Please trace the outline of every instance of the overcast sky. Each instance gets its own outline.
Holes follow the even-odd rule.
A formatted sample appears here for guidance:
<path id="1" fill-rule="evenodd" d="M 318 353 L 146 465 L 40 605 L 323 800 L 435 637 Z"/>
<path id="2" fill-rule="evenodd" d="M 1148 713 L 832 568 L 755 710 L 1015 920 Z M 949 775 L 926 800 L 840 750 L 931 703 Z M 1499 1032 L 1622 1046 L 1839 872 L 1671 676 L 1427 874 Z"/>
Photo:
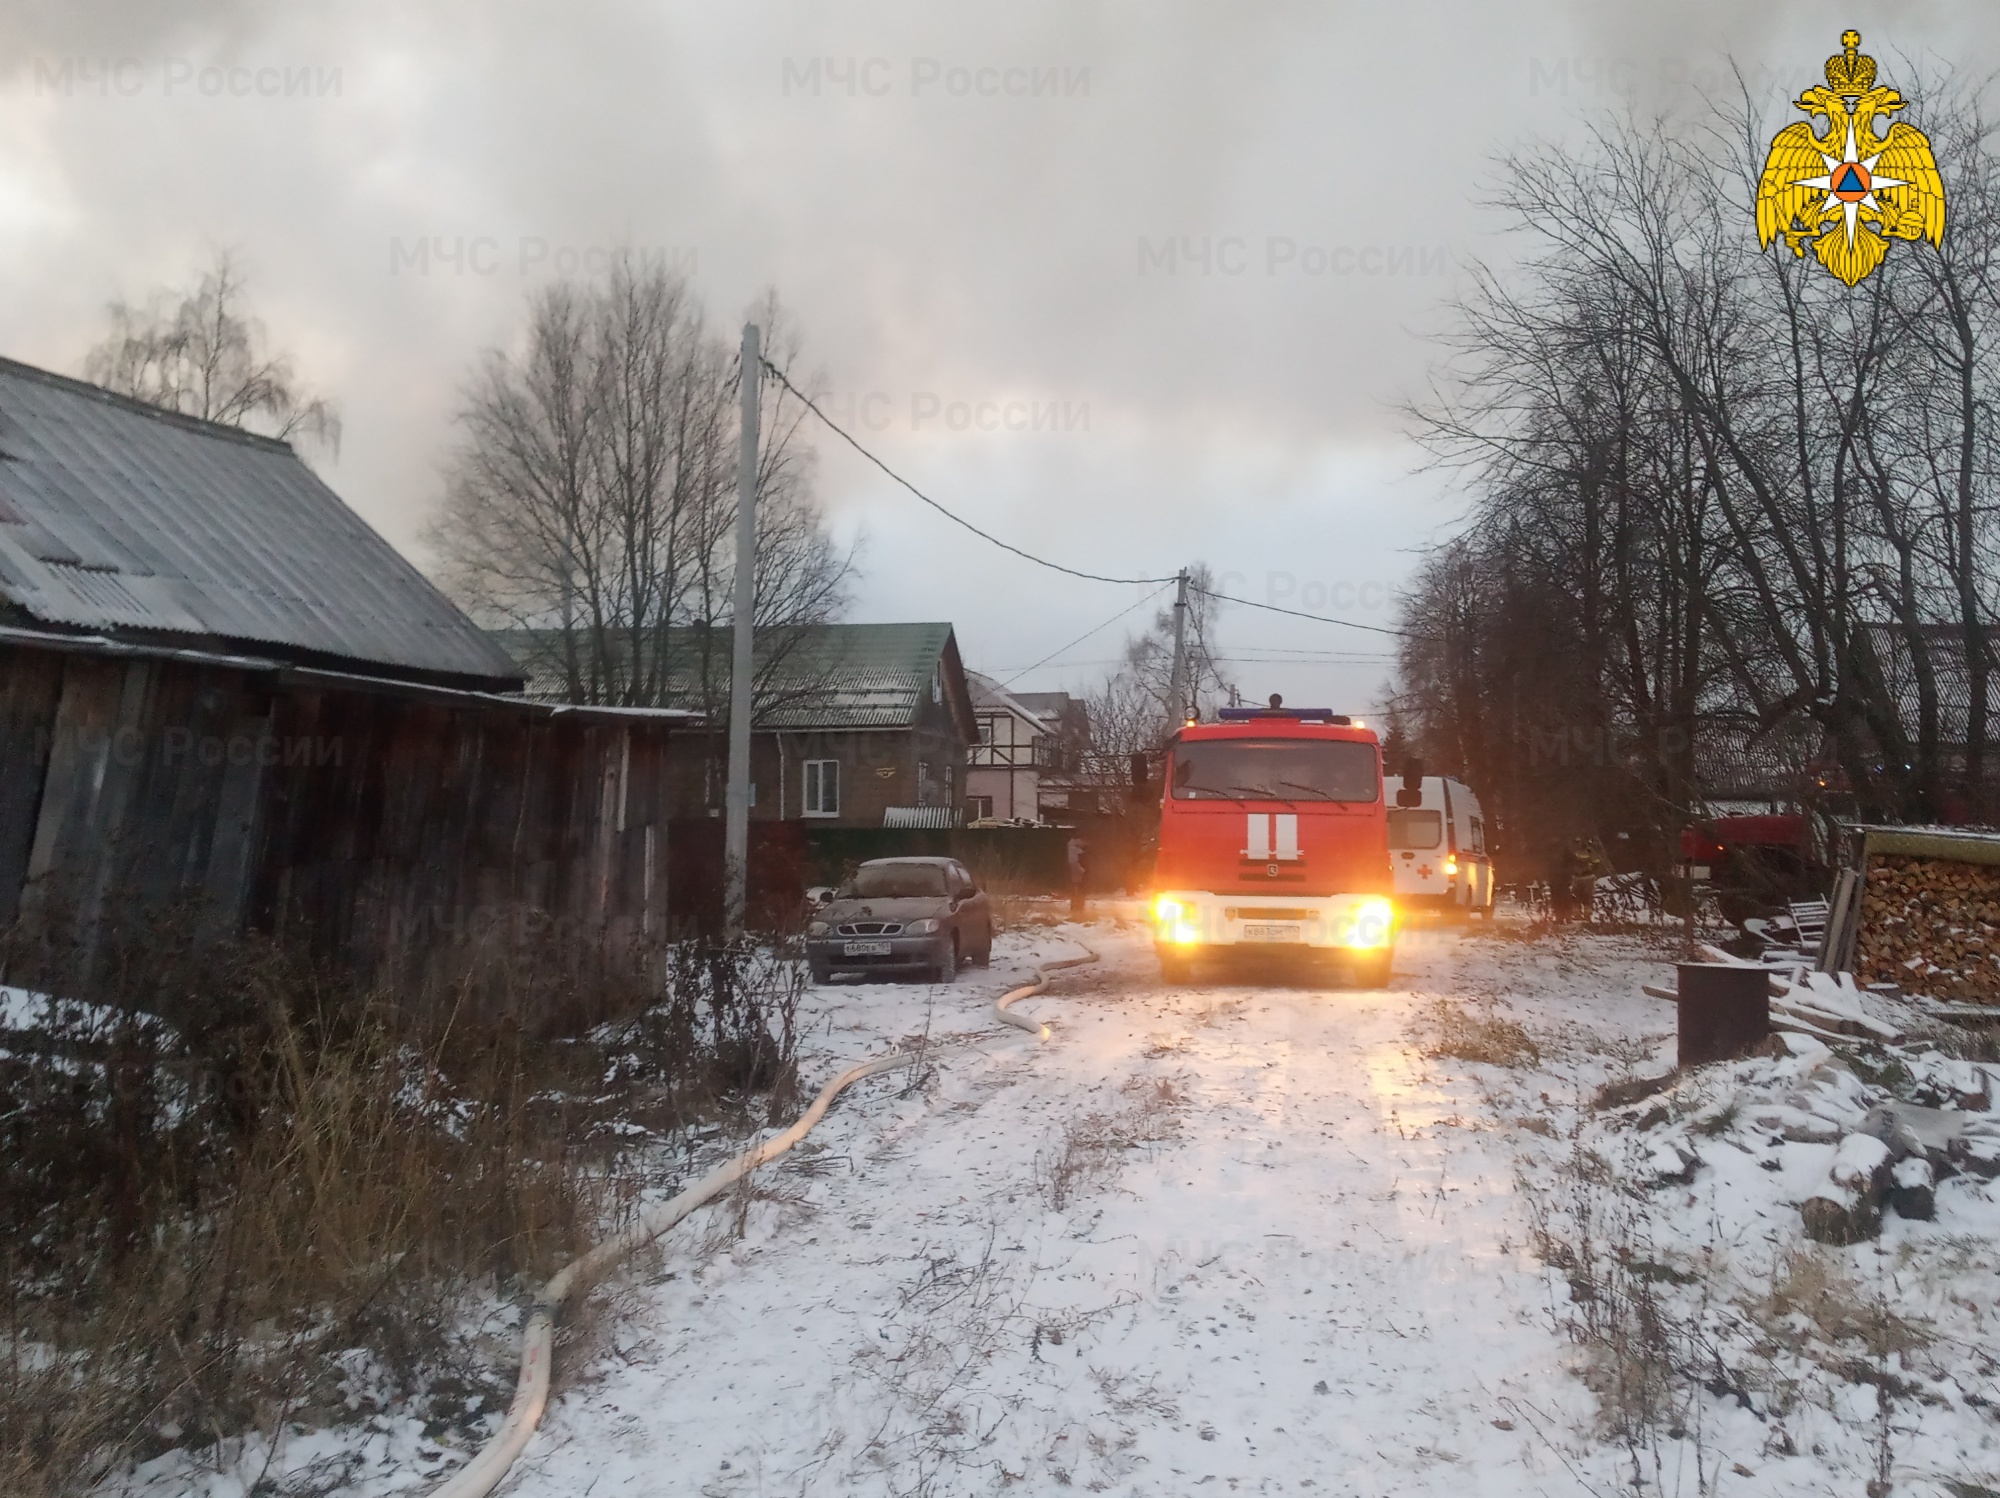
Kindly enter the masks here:
<path id="1" fill-rule="evenodd" d="M 443 3 L 0 0 L 0 353 L 75 374 L 111 299 L 183 281 L 220 246 L 239 254 L 264 323 L 345 417 L 343 448 L 322 470 L 351 505 L 419 560 L 460 381 L 480 348 L 515 338 L 531 288 L 623 245 L 676 258 L 725 327 L 770 285 L 797 311 L 807 356 L 863 439 L 924 489 L 999 535 L 1088 571 L 1151 576 L 1203 559 L 1241 596 L 1385 626 L 1415 552 L 1448 530 L 1458 510 L 1447 477 L 1422 471 L 1397 405 L 1420 394 L 1464 259 L 1505 257 L 1508 241 L 1476 204 L 1497 152 L 1570 129 L 1591 109 L 1672 106 L 1737 62 L 1780 111 L 1855 23 L 1893 85 L 1899 53 L 1986 72 L 2000 65 L 2000 9 L 1967 3 L 1877 3 L 1865 13 L 1809 3 L 1165 3 L 879 4 Z M 1010 676 L 1129 607 L 1146 591 L 1057 578 L 954 530 L 828 439 L 818 486 L 836 530 L 863 547 L 855 620 L 950 619 L 972 667 Z M 1387 637 L 1235 609 L 1219 630 L 1243 689 L 1359 710 L 1385 680 Z M 1111 661 L 1141 608 L 1019 680 L 1021 688 L 1083 687 Z"/>

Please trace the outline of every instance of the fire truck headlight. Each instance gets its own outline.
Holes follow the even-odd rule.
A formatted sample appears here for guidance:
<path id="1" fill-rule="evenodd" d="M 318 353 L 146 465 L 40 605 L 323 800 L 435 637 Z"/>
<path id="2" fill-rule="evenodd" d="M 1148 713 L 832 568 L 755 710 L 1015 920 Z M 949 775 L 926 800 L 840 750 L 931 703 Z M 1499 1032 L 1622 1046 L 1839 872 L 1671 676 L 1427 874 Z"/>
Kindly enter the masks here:
<path id="1" fill-rule="evenodd" d="M 1336 928 L 1336 940 L 1339 945 L 1354 949 L 1377 949 L 1389 946 L 1393 938 L 1395 916 L 1393 904 L 1387 898 L 1371 897 L 1358 903 Z"/>
<path id="2" fill-rule="evenodd" d="M 1154 903 L 1153 910 L 1159 938 L 1177 945 L 1195 945 L 1201 940 L 1197 908 L 1166 896 L 1161 896 Z"/>

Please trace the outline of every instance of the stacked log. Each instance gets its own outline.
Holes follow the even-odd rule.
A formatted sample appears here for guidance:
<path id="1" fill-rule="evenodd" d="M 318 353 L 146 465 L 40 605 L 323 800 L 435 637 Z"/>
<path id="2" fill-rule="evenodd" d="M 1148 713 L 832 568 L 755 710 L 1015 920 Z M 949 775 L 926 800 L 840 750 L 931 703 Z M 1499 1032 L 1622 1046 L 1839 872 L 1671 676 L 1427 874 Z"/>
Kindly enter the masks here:
<path id="1" fill-rule="evenodd" d="M 1942 1000 L 2000 1005 L 2000 866 L 1902 854 L 1878 853 L 1870 857 L 1859 917 L 1855 955 L 1856 976 L 1862 985 L 1886 982 Z"/>

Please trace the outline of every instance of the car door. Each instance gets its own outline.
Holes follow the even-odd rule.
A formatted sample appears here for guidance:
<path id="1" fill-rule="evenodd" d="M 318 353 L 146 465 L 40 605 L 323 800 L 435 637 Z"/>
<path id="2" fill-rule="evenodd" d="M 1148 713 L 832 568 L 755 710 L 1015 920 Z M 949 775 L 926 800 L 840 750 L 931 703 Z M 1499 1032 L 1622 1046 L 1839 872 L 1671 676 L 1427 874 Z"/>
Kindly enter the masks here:
<path id="1" fill-rule="evenodd" d="M 960 894 L 959 917 L 964 949 L 968 955 L 976 955 L 983 960 L 990 948 L 992 937 L 990 900 L 963 865 L 955 863 L 952 867 Z"/>

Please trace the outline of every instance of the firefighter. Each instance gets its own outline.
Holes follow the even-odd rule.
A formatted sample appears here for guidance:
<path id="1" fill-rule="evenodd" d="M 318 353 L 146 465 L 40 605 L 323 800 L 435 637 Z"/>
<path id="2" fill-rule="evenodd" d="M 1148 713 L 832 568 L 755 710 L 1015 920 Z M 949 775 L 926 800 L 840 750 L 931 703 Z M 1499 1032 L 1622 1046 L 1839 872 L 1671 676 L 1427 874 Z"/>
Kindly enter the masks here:
<path id="1" fill-rule="evenodd" d="M 1560 882 L 1567 890 L 1567 910 L 1559 912 L 1559 919 L 1574 919 L 1579 911 L 1586 924 L 1594 918 L 1596 878 L 1605 865 L 1594 838 L 1579 836 L 1572 839 L 1564 858 Z"/>
<path id="2" fill-rule="evenodd" d="M 1086 912 L 1085 895 L 1087 868 L 1087 842 L 1077 833 L 1073 833 L 1067 844 L 1066 855 L 1071 897 L 1071 913 L 1073 918 L 1082 919 Z"/>

